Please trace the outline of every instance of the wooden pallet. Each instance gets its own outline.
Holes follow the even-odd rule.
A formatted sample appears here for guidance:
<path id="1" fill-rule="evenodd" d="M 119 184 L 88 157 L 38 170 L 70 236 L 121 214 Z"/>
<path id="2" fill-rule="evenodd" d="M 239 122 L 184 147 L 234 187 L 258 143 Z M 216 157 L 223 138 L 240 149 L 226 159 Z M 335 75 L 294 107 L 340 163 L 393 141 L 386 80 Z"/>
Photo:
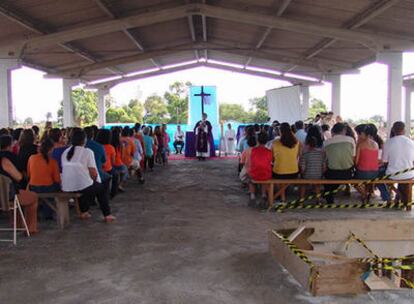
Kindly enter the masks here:
<path id="1" fill-rule="evenodd" d="M 356 241 L 349 241 L 350 231 L 360 238 L 376 255 L 382 258 L 396 258 L 414 254 L 414 219 L 398 219 L 384 220 L 376 219 L 374 220 L 342 220 L 312 221 L 291 221 L 280 224 L 276 229 L 268 232 L 269 248 L 271 254 L 302 286 L 310 291 L 314 296 L 364 293 L 373 290 L 397 289 L 407 287 L 405 279 L 411 280 L 414 276 L 414 270 L 397 270 L 393 273 L 385 270 L 375 271 L 368 271 L 371 264 L 358 260 L 362 258 L 370 258 L 374 256 Z M 311 263 L 307 263 L 286 244 L 286 240 L 280 239 L 280 235 L 285 236 L 293 244 L 309 259 Z M 414 264 L 414 259 L 401 262 L 405 264 Z"/>

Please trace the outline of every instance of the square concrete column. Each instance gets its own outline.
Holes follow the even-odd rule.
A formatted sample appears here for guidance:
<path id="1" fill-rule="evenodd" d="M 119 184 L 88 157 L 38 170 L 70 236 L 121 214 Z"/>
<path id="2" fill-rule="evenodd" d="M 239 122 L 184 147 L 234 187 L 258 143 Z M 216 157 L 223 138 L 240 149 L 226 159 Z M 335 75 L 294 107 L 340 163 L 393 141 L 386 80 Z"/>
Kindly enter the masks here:
<path id="1" fill-rule="evenodd" d="M 62 83 L 63 95 L 63 126 L 66 127 L 74 127 L 75 125 L 74 112 L 74 108 L 72 98 L 72 87 L 73 87 L 80 84 L 79 80 L 73 79 L 63 79 Z"/>
<path id="2" fill-rule="evenodd" d="M 97 106 L 98 110 L 98 123 L 99 127 L 104 127 L 106 123 L 106 112 L 105 99 L 106 97 L 109 93 L 109 89 L 107 88 L 98 88 L 97 94 L 98 98 L 97 102 L 98 102 Z"/>
<path id="3" fill-rule="evenodd" d="M 301 110 L 301 114 L 302 120 L 306 120 L 308 118 L 309 114 L 309 98 L 310 100 L 309 86 L 303 85 L 301 87 L 302 103 Z"/>
<path id="4" fill-rule="evenodd" d="M 388 66 L 388 73 L 387 85 L 388 89 L 387 96 L 387 129 L 390 131 L 392 124 L 397 121 L 401 121 L 403 117 L 402 114 L 402 88 L 403 84 L 402 65 L 402 52 L 381 52 L 377 54 L 377 61 L 384 64 Z"/>
<path id="5" fill-rule="evenodd" d="M 411 137 L 411 102 L 412 94 L 414 91 L 414 86 L 410 85 L 412 86 L 406 86 L 405 89 L 405 120 L 406 130 L 406 134 Z"/>
<path id="6" fill-rule="evenodd" d="M 12 127 L 13 123 L 13 113 L 12 90 L 12 85 L 11 76 L 12 70 L 16 69 L 21 67 L 17 59 L 0 59 L 0 128 L 5 127 Z"/>
<path id="7" fill-rule="evenodd" d="M 334 115 L 341 115 L 341 74 L 330 74 L 326 76 L 326 80 L 331 83 L 331 111 L 334 112 Z"/>

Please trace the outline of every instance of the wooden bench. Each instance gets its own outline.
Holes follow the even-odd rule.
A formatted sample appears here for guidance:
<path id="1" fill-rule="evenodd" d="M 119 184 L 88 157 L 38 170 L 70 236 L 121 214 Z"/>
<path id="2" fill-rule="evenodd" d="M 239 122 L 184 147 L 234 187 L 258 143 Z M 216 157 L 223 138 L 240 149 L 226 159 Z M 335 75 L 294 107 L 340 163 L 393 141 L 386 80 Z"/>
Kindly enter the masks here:
<path id="1" fill-rule="evenodd" d="M 367 180 L 354 179 L 346 180 L 319 179 L 316 180 L 302 179 L 270 179 L 272 180 L 260 181 L 251 181 L 255 184 L 260 184 L 269 185 L 268 193 L 268 197 L 269 207 L 272 207 L 274 202 L 278 197 L 282 195 L 288 186 L 293 185 L 327 185 L 331 184 L 346 185 L 355 185 L 362 184 L 367 182 Z M 390 185 L 397 184 L 408 184 L 404 197 L 410 198 L 402 203 L 408 204 L 412 199 L 412 187 L 414 183 L 414 180 L 382 180 L 373 182 L 369 184 L 386 184 Z M 275 195 L 275 185 L 276 185 L 280 188 Z M 407 210 L 411 210 L 411 206 L 407 206 Z"/>
<path id="2" fill-rule="evenodd" d="M 69 212 L 69 205 L 70 199 L 74 199 L 76 204 L 77 212 L 79 213 L 77 200 L 81 195 L 80 193 L 58 192 L 54 192 L 52 193 L 37 193 L 39 199 L 48 205 L 56 214 L 57 222 L 59 229 L 63 229 L 70 224 Z"/>

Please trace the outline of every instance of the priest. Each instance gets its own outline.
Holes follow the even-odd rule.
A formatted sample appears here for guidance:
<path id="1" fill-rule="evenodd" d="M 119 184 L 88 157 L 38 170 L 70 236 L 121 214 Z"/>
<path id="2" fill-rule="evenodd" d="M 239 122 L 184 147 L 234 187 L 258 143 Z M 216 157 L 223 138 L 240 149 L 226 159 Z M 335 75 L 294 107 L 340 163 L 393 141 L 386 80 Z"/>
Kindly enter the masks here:
<path id="1" fill-rule="evenodd" d="M 206 113 L 202 113 L 202 120 L 198 121 L 195 126 L 194 131 L 195 136 L 196 134 L 196 156 L 200 159 L 204 159 L 207 157 L 214 157 L 215 155 L 214 140 L 212 132 L 212 127 L 211 123 L 207 120 L 208 117 Z"/>

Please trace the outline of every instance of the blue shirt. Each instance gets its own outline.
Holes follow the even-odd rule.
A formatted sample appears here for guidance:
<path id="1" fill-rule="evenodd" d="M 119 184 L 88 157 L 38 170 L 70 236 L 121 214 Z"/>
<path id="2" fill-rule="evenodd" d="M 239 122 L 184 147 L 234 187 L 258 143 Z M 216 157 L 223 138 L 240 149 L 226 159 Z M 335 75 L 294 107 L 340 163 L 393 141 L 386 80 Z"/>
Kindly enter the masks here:
<path id="1" fill-rule="evenodd" d="M 105 151 L 103 145 L 100 144 L 93 140 L 89 139 L 88 140 L 85 146 L 87 148 L 88 148 L 93 151 L 97 168 L 99 174 L 102 180 L 104 175 L 102 167 L 103 165 L 106 161 L 106 156 Z"/>
<path id="2" fill-rule="evenodd" d="M 144 138 L 145 154 L 148 157 L 152 157 L 153 155 L 153 149 L 154 139 L 151 137 L 147 135 L 144 135 Z"/>
<path id="3" fill-rule="evenodd" d="M 62 174 L 62 155 L 65 150 L 69 148 L 69 146 L 64 146 L 62 147 L 61 147 L 53 149 L 52 154 L 52 158 L 56 160 L 58 163 L 59 169 Z"/>
<path id="4" fill-rule="evenodd" d="M 302 129 L 301 129 L 297 131 L 296 134 L 295 133 L 297 139 L 303 144 L 305 144 L 307 133 Z"/>

